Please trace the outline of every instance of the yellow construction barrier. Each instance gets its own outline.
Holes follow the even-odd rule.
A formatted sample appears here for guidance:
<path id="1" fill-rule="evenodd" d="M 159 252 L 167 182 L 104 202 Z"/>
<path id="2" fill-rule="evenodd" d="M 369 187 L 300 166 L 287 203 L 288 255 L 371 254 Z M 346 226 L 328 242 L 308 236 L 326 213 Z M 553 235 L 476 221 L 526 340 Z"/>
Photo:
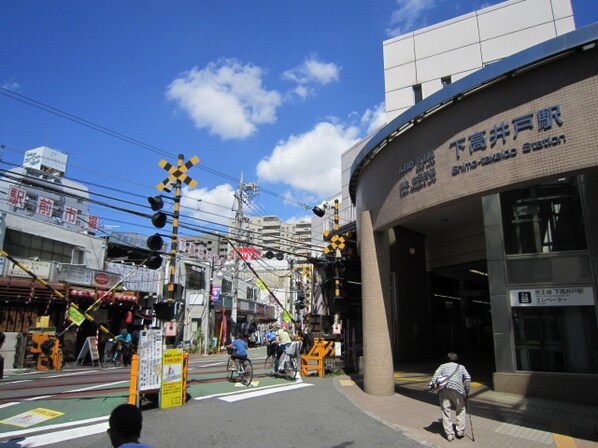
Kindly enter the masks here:
<path id="1" fill-rule="evenodd" d="M 316 370 L 320 378 L 324 377 L 325 371 L 325 365 L 324 358 L 333 354 L 335 350 L 335 341 L 328 341 L 324 339 L 316 338 L 313 345 L 308 354 L 301 357 L 301 373 L 303 376 L 307 376 L 311 370 Z"/>

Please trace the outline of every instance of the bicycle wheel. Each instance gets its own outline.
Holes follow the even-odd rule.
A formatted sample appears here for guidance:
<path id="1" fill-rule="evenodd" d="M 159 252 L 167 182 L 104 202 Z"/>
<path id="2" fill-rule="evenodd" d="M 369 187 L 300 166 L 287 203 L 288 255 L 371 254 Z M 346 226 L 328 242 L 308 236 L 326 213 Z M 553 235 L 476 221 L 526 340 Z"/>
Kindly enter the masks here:
<path id="1" fill-rule="evenodd" d="M 252 364 L 250 360 L 246 359 L 241 362 L 241 365 L 242 369 L 240 374 L 241 383 L 248 387 L 251 383 L 253 378 L 253 371 Z"/>
<path id="2" fill-rule="evenodd" d="M 227 368 L 227 378 L 229 382 L 232 382 L 235 371 L 233 369 L 233 362 L 232 358 L 229 357 L 227 363 L 226 370 Z"/>
<path id="3" fill-rule="evenodd" d="M 288 360 L 284 362 L 284 373 L 286 378 L 291 381 L 295 380 L 297 373 L 297 366 L 296 362 L 293 361 L 295 360 Z"/>

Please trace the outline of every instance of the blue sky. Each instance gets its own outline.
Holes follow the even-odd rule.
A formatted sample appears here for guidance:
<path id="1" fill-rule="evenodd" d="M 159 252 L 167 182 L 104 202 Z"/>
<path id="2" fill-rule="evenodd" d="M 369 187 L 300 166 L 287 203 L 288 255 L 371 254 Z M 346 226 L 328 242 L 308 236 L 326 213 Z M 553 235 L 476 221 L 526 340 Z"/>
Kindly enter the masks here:
<path id="1" fill-rule="evenodd" d="M 137 210 L 144 211 L 145 197 L 159 193 L 154 187 L 167 176 L 157 163 L 163 158 L 175 165 L 177 155 L 198 156 L 203 169 L 194 166 L 188 173 L 199 182 L 195 191 L 187 193 L 183 214 L 218 222 L 231 213 L 232 193 L 242 172 L 247 182 L 257 182 L 262 191 L 246 214 L 276 214 L 286 221 L 312 215 L 298 203 L 314 205 L 340 190 L 340 154 L 383 120 L 384 100 L 382 45 L 383 40 L 499 2 L 492 1 L 398 0 L 361 1 L 343 0 L 292 2 L 284 0 L 250 1 L 60 1 L 5 1 L 0 4 L 0 87 L 114 131 L 160 150 L 152 151 L 108 135 L 4 95 L 0 95 L 0 144 L 4 144 L 3 162 L 21 164 L 24 151 L 44 145 L 69 154 L 67 177 L 119 189 L 115 192 L 90 185 L 90 190 L 141 204 Z M 92 205 L 103 224 L 116 230 L 149 233 L 148 223 L 128 215 Z M 598 7 L 595 0 L 572 0 L 577 28 L 598 21 Z"/>

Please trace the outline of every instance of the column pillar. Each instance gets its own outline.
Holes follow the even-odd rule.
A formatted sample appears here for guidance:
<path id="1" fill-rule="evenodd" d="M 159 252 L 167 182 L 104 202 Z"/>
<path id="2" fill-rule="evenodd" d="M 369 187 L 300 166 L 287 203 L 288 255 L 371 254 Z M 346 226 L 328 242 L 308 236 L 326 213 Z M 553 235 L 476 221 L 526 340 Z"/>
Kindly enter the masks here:
<path id="1" fill-rule="evenodd" d="M 364 355 L 364 389 L 366 393 L 378 396 L 388 396 L 394 394 L 394 376 L 388 312 L 390 308 L 388 304 L 390 292 L 389 283 L 390 271 L 388 233 L 374 232 L 369 211 L 362 211 L 360 215 L 360 226 L 359 230 L 362 284 L 363 351 Z"/>

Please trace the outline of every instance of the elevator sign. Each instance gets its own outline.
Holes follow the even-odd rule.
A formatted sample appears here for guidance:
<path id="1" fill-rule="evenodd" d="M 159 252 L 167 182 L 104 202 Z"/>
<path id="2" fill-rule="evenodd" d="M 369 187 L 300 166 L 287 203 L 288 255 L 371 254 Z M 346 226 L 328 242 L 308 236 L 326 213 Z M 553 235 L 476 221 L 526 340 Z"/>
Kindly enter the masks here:
<path id="1" fill-rule="evenodd" d="M 565 287 L 537 288 L 510 290 L 510 301 L 512 307 L 538 307 L 571 306 L 594 306 L 594 295 L 593 288 L 589 287 L 574 287 L 569 286 Z"/>

